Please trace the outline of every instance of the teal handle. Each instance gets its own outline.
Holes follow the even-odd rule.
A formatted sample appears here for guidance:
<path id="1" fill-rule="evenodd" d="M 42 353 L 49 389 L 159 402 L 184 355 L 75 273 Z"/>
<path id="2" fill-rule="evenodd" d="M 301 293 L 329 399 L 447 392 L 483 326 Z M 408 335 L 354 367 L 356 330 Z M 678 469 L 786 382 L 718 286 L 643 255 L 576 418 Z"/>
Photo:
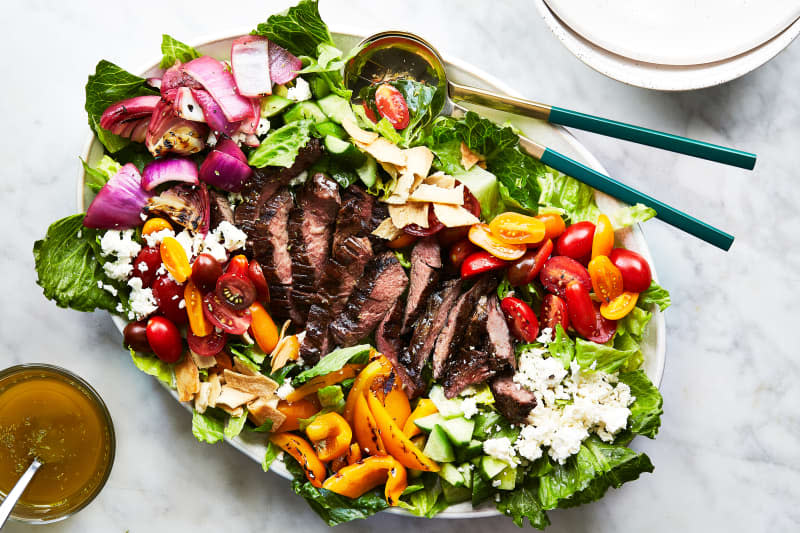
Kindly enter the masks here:
<path id="1" fill-rule="evenodd" d="M 671 225 L 726 251 L 731 247 L 734 237 L 668 205 L 638 191 L 586 166 L 579 163 L 566 156 L 547 148 L 540 159 L 543 163 L 592 187 L 629 204 L 641 203 L 656 210 L 656 217 Z"/>
<path id="2" fill-rule="evenodd" d="M 658 131 L 553 106 L 548 120 L 552 123 L 571 127 L 662 149 L 734 166 L 752 171 L 756 163 L 757 156 L 754 154 Z"/>

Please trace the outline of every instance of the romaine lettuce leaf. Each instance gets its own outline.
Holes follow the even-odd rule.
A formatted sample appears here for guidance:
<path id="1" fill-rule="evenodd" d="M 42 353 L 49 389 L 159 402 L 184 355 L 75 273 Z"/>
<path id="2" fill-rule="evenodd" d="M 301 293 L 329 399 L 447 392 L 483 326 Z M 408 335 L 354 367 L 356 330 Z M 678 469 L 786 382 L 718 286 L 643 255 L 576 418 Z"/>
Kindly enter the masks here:
<path id="1" fill-rule="evenodd" d="M 206 414 L 202 414 L 193 410 L 192 423 L 192 433 L 198 441 L 213 444 L 224 439 L 223 421 Z"/>
<path id="2" fill-rule="evenodd" d="M 527 518 L 531 526 L 541 530 L 545 529 L 550 523 L 548 516 L 539 503 L 538 490 L 539 482 L 535 479 L 529 479 L 521 486 L 516 486 L 513 491 L 499 491 L 500 499 L 496 504 L 497 510 L 503 514 L 512 518 L 513 522 L 519 527 L 524 527 L 524 521 Z"/>
<path id="3" fill-rule="evenodd" d="M 267 443 L 267 447 L 264 458 L 262 461 L 262 468 L 265 472 L 268 471 L 271 465 L 277 458 L 281 452 L 281 449 L 270 441 Z"/>
<path id="4" fill-rule="evenodd" d="M 619 381 L 628 385 L 636 401 L 629 407 L 631 411 L 628 428 L 632 433 L 646 436 L 651 439 L 655 437 L 660 426 L 660 418 L 663 413 L 663 400 L 659 391 L 652 383 L 642 370 L 638 370 L 631 372 L 619 373 Z"/>
<path id="5" fill-rule="evenodd" d="M 656 216 L 655 210 L 642 204 L 634 204 L 636 205 L 622 207 L 609 215 L 611 221 L 614 229 L 619 229 L 631 226 L 637 223 L 644 222 Z"/>
<path id="6" fill-rule="evenodd" d="M 344 394 L 341 386 L 337 385 L 332 385 L 321 388 L 317 391 L 317 395 L 320 405 L 324 408 L 330 409 L 335 411 L 339 411 L 343 408 L 345 403 L 344 398 Z"/>
<path id="7" fill-rule="evenodd" d="M 559 359 L 562 363 L 565 369 L 569 369 L 571 361 L 575 356 L 576 351 L 575 344 L 569 337 L 564 330 L 561 324 L 557 324 L 555 334 L 552 342 L 548 344 L 547 349 L 551 356 Z"/>
<path id="8" fill-rule="evenodd" d="M 249 165 L 259 168 L 271 166 L 289 167 L 293 165 L 301 148 L 305 147 L 310 140 L 313 122 L 309 120 L 291 122 L 270 133 L 250 155 L 248 161 Z"/>
<path id="9" fill-rule="evenodd" d="M 645 308 L 646 308 L 653 304 L 657 304 L 661 311 L 666 310 L 671 304 L 671 299 L 668 291 L 660 286 L 655 281 L 651 281 L 650 287 L 640 294 L 636 305 Z"/>
<path id="10" fill-rule="evenodd" d="M 84 182 L 93 192 L 98 192 L 108 181 L 112 177 L 121 169 L 122 165 L 107 155 L 104 155 L 94 168 L 81 159 L 82 165 L 86 174 Z"/>
<path id="11" fill-rule="evenodd" d="M 595 222 L 600 213 L 594 199 L 594 192 L 592 188 L 575 179 L 553 170 L 549 169 L 538 176 L 538 182 L 541 192 L 538 198 L 538 205 L 547 208 L 556 208 L 569 218 L 571 223 L 587 220 Z"/>
<path id="12" fill-rule="evenodd" d="M 170 388 L 174 388 L 173 381 L 173 369 L 171 365 L 162 361 L 156 357 L 151 355 L 140 354 L 130 348 L 130 353 L 135 366 L 141 371 L 156 378 Z"/>
<path id="13" fill-rule="evenodd" d="M 242 415 L 236 417 L 230 416 L 227 421 L 224 430 L 224 437 L 231 439 L 239 435 L 244 427 L 247 420 L 247 411 L 248 410 L 244 409 Z"/>
<path id="14" fill-rule="evenodd" d="M 200 53 L 192 47 L 181 42 L 166 34 L 162 34 L 162 38 L 161 49 L 163 56 L 159 66 L 164 70 L 174 65 L 176 61 L 180 61 L 186 63 L 192 60 L 200 57 Z"/>
<path id="15" fill-rule="evenodd" d="M 347 363 L 354 359 L 362 357 L 367 355 L 371 348 L 367 343 L 360 345 L 338 349 L 331 352 L 323 358 L 313 367 L 302 372 L 294 378 L 293 383 L 296 386 L 305 382 L 315 377 L 325 375 L 339 370 Z"/>
<path id="16" fill-rule="evenodd" d="M 579 338 L 575 339 L 575 360 L 583 370 L 602 371 L 607 373 L 611 373 L 615 372 L 626 363 L 626 361 L 638 351 L 638 345 L 634 348 L 620 349 L 604 344 L 600 344 Z"/>
<path id="17" fill-rule="evenodd" d="M 341 71 L 345 64 L 351 60 L 361 49 L 360 47 L 355 47 L 349 51 L 346 55 L 332 44 L 328 42 L 318 44 L 316 57 L 304 56 L 300 58 L 305 65 L 303 69 L 299 71 L 299 74 L 315 74 L 325 81 L 331 91 L 336 94 L 348 100 L 350 99 L 352 92 L 345 88 L 343 79 L 341 75 Z"/>
<path id="18" fill-rule="evenodd" d="M 431 518 L 443 510 L 448 506 L 442 495 L 442 490 L 438 475 L 434 473 L 425 473 L 422 477 L 423 488 L 415 491 L 408 496 L 404 496 L 399 505 L 416 516 Z"/>
<path id="19" fill-rule="evenodd" d="M 329 29 L 319 15 L 318 0 L 302 0 L 295 6 L 290 8 L 283 13 L 270 16 L 266 22 L 259 24 L 252 34 L 263 36 L 297 56 L 316 56 L 320 44 L 334 45 Z"/>

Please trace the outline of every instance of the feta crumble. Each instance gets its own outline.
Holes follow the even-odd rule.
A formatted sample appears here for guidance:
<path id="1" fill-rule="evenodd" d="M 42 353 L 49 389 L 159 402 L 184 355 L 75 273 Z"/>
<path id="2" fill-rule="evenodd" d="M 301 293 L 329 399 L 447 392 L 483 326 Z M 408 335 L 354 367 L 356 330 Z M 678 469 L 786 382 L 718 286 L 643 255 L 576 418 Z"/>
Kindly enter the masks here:
<path id="1" fill-rule="evenodd" d="M 127 279 L 131 274 L 133 269 L 132 263 L 135 258 L 141 249 L 141 245 L 133 239 L 135 234 L 134 230 L 107 230 L 100 239 L 101 256 L 109 258 L 113 256 L 115 260 L 109 260 L 103 263 L 103 268 L 106 275 L 114 280 L 123 281 Z"/>
<path id="2" fill-rule="evenodd" d="M 165 237 L 175 237 L 175 233 L 170 229 L 163 229 L 143 236 L 144 239 L 148 247 L 158 247 Z"/>
<path id="3" fill-rule="evenodd" d="M 276 391 L 277 396 L 282 400 L 285 400 L 288 396 L 290 394 L 295 390 L 291 384 L 290 380 L 287 379 L 280 385 Z"/>
<path id="4" fill-rule="evenodd" d="M 297 77 L 295 80 L 295 86 L 288 88 L 286 98 L 293 101 L 298 102 L 309 100 L 313 97 L 310 90 L 310 85 L 302 77 Z"/>
<path id="5" fill-rule="evenodd" d="M 463 415 L 466 419 L 470 419 L 478 413 L 477 401 L 475 397 L 467 397 L 462 400 L 462 407 Z"/>
<path id="6" fill-rule="evenodd" d="M 517 463 L 516 452 L 508 436 L 488 439 L 483 444 L 483 450 L 485 454 L 512 465 Z"/>
<path id="7" fill-rule="evenodd" d="M 266 135 L 269 131 L 271 127 L 270 123 L 268 119 L 262 117 L 259 121 L 256 130 L 256 135 L 261 136 Z"/>
<path id="8" fill-rule="evenodd" d="M 291 187 L 296 187 L 303 184 L 307 181 L 308 175 L 307 171 L 303 171 L 295 177 L 290 180 L 289 185 Z"/>
<path id="9" fill-rule="evenodd" d="M 129 300 L 130 311 L 128 316 L 132 320 L 139 320 L 155 312 L 158 308 L 155 298 L 151 289 L 143 287 L 141 278 L 133 277 L 127 282 L 131 289 Z"/>

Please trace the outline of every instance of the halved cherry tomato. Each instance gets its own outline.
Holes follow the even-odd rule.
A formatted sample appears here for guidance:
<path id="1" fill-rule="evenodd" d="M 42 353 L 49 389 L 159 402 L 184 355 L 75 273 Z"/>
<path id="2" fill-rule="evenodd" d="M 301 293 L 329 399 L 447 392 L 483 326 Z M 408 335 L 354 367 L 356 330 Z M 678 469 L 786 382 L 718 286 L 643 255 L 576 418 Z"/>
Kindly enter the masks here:
<path id="1" fill-rule="evenodd" d="M 572 258 L 586 265 L 591 257 L 593 237 L 595 230 L 595 225 L 587 220 L 570 225 L 558 239 L 556 243 L 556 254 Z"/>
<path id="2" fill-rule="evenodd" d="M 441 246 L 447 247 L 455 243 L 467 238 L 469 227 L 465 226 L 465 227 L 444 228 L 437 234 L 437 238 Z"/>
<path id="3" fill-rule="evenodd" d="M 566 285 L 565 292 L 565 297 L 571 325 L 576 332 L 584 338 L 588 338 L 594 336 L 596 331 L 597 321 L 593 304 L 589 292 L 583 285 L 576 281 L 571 281 Z"/>
<path id="4" fill-rule="evenodd" d="M 598 218 L 593 238 L 591 255 L 592 259 L 599 256 L 607 256 L 613 248 L 614 244 L 614 229 L 608 216 L 601 214 Z"/>
<path id="5" fill-rule="evenodd" d="M 523 257 L 512 264 L 507 273 L 508 279 L 512 286 L 523 286 L 532 282 L 539 273 L 552 252 L 554 246 L 552 240 L 548 239 L 542 245 L 535 249 L 528 250 Z"/>
<path id="6" fill-rule="evenodd" d="M 192 271 L 189 260 L 183 247 L 174 237 L 165 237 L 160 244 L 160 252 L 162 263 L 175 280 L 182 284 L 191 275 Z"/>
<path id="7" fill-rule="evenodd" d="M 416 242 L 418 238 L 410 234 L 406 233 L 402 233 L 397 237 L 389 242 L 387 246 L 392 249 L 400 249 L 405 248 Z"/>
<path id="8" fill-rule="evenodd" d="M 463 198 L 464 196 L 464 202 L 463 207 L 472 213 L 475 217 L 480 218 L 481 216 L 481 206 L 479 201 L 471 192 L 465 184 Z M 455 180 L 455 185 L 457 186 L 461 184 L 460 180 Z"/>
<path id="9" fill-rule="evenodd" d="M 471 226 L 468 235 L 469 240 L 474 244 L 500 259 L 511 261 L 518 259 L 524 255 L 528 248 L 523 244 L 509 244 L 504 242 L 497 237 L 486 224 L 479 223 Z"/>
<path id="10" fill-rule="evenodd" d="M 619 269 L 612 263 L 608 257 L 604 255 L 593 257 L 589 264 L 588 269 L 591 279 L 594 292 L 601 302 L 606 303 L 614 299 L 623 292 L 623 279 Z"/>
<path id="11" fill-rule="evenodd" d="M 277 327 L 271 317 L 260 303 L 254 301 L 249 308 L 252 318 L 251 329 L 255 339 L 259 347 L 264 352 L 268 354 L 272 352 L 279 340 L 279 332 Z"/>
<path id="12" fill-rule="evenodd" d="M 231 308 L 221 299 L 217 296 L 216 292 L 211 292 L 204 296 L 204 305 L 203 309 L 207 319 L 215 326 L 229 333 L 233 334 L 240 335 L 246 332 L 251 323 L 251 317 L 249 309 L 240 310 L 238 311 Z"/>
<path id="13" fill-rule="evenodd" d="M 600 307 L 600 312 L 603 317 L 610 320 L 618 320 L 624 317 L 631 312 L 636 305 L 639 293 L 624 292 L 610 301 L 602 303 Z"/>
<path id="14" fill-rule="evenodd" d="M 231 259 L 224 273 L 228 273 L 237 274 L 243 277 L 247 277 L 247 274 L 249 266 L 247 258 L 243 254 L 238 254 Z"/>
<path id="15" fill-rule="evenodd" d="M 458 269 L 466 258 L 478 251 L 478 248 L 467 239 L 463 239 L 452 246 L 449 251 L 448 256 L 451 265 Z"/>
<path id="16" fill-rule="evenodd" d="M 602 316 L 599 303 L 593 302 L 596 324 L 594 333 L 590 336 L 587 336 L 587 339 L 600 344 L 603 344 L 609 341 L 615 334 L 617 327 L 617 322 L 614 320 L 610 320 Z"/>
<path id="17" fill-rule="evenodd" d="M 545 234 L 544 239 L 555 239 L 561 235 L 565 231 L 566 227 L 565 222 L 559 213 L 545 213 L 544 214 L 540 214 L 535 217 L 540 220 L 545 224 Z"/>
<path id="18" fill-rule="evenodd" d="M 239 273 L 225 272 L 217 281 L 215 292 L 219 298 L 234 310 L 239 311 L 248 308 L 255 301 L 257 294 L 256 289 L 254 285 L 247 276 L 247 271 L 244 276 L 237 274 Z"/>
<path id="19" fill-rule="evenodd" d="M 170 223 L 165 219 L 156 217 L 148 219 L 143 226 L 142 231 L 142 235 L 147 235 L 161 231 L 166 229 L 171 230 L 173 229 Z"/>
<path id="20" fill-rule="evenodd" d="M 192 270 L 191 279 L 198 288 L 204 292 L 209 292 L 215 289 L 217 280 L 223 273 L 222 265 L 212 255 L 205 253 L 201 253 L 195 260 L 192 265 Z"/>
<path id="21" fill-rule="evenodd" d="M 149 319 L 146 328 L 146 335 L 148 343 L 152 350 L 160 360 L 169 363 L 173 363 L 179 360 L 183 352 L 183 346 L 181 336 L 179 330 L 171 321 L 164 317 L 157 316 Z"/>
<path id="22" fill-rule="evenodd" d="M 181 303 L 184 299 L 184 287 L 165 274 L 156 278 L 152 286 L 153 295 L 161 313 L 165 315 L 168 319 L 177 325 L 187 324 L 188 320 L 186 305 Z"/>
<path id="23" fill-rule="evenodd" d="M 569 316 L 566 303 L 561 297 L 551 294 L 546 294 L 543 299 L 540 315 L 543 328 L 549 328 L 555 336 L 556 326 L 560 324 L 566 333 L 569 327 Z"/>
<path id="24" fill-rule="evenodd" d="M 630 292 L 634 292 L 639 293 L 645 291 L 649 287 L 652 280 L 652 274 L 648 262 L 639 254 L 633 251 L 621 248 L 614 248 L 609 255 L 609 260 L 619 269 L 622 275 L 624 290 Z"/>
<path id="25" fill-rule="evenodd" d="M 218 331 L 212 328 L 211 334 L 201 337 L 195 335 L 190 330 L 187 334 L 187 342 L 191 351 L 202 356 L 210 356 L 227 355 L 221 353 L 227 342 L 227 333 L 223 331 Z M 221 358 L 217 357 L 218 365 Z"/>
<path id="26" fill-rule="evenodd" d="M 248 271 L 248 276 L 250 280 L 256 288 L 258 301 L 265 303 L 269 303 L 270 300 L 269 289 L 268 285 L 259 262 L 254 259 L 249 262 Z"/>
<path id="27" fill-rule="evenodd" d="M 203 297 L 200 291 L 190 279 L 184 287 L 184 299 L 186 312 L 189 321 L 190 329 L 196 336 L 201 337 L 208 336 L 214 329 L 205 317 L 203 310 Z"/>
<path id="28" fill-rule="evenodd" d="M 388 83 L 384 83 L 379 86 L 375 93 L 375 104 L 380 115 L 388 120 L 396 130 L 400 130 L 404 129 L 409 125 L 410 119 L 409 110 L 405 99 L 400 91 Z"/>
<path id="29" fill-rule="evenodd" d="M 533 311 L 524 301 L 514 297 L 504 297 L 500 305 L 505 315 L 511 332 L 518 340 L 528 343 L 535 342 L 538 336 L 539 330 L 538 320 Z"/>
<path id="30" fill-rule="evenodd" d="M 461 265 L 460 273 L 463 280 L 489 271 L 501 269 L 506 267 L 509 263 L 497 258 L 485 251 L 478 251 L 467 257 Z"/>
<path id="31" fill-rule="evenodd" d="M 377 123 L 378 119 L 375 113 L 368 105 L 366 101 L 365 100 L 362 104 L 363 108 L 368 119 L 372 121 L 373 123 Z"/>
<path id="32" fill-rule="evenodd" d="M 132 349 L 138 352 L 152 352 L 146 337 L 146 331 L 147 321 L 141 320 L 142 321 L 129 322 L 125 327 L 123 331 L 124 339 L 124 346 Z"/>
<path id="33" fill-rule="evenodd" d="M 581 283 L 588 293 L 591 289 L 591 279 L 589 274 L 585 267 L 573 259 L 563 256 L 553 256 L 544 265 L 540 273 L 540 280 L 546 289 L 550 292 L 559 296 L 564 297 L 566 286 L 571 281 L 577 281 Z"/>
<path id="34" fill-rule="evenodd" d="M 498 215 L 490 222 L 489 226 L 492 234 L 505 243 L 514 244 L 536 244 L 541 242 L 545 235 L 546 229 L 544 222 L 536 218 L 518 213 L 512 212 L 506 212 Z"/>
<path id="35" fill-rule="evenodd" d="M 428 206 L 428 228 L 423 228 L 417 224 L 411 224 L 402 228 L 404 232 L 413 236 L 421 238 L 436 234 L 444 228 L 444 224 L 441 223 L 434 213 L 432 206 Z"/>
<path id="36" fill-rule="evenodd" d="M 159 249 L 155 247 L 144 247 L 138 254 L 133 263 L 133 276 L 138 277 L 142 280 L 143 287 L 151 287 L 156 277 L 156 273 L 161 265 L 161 255 Z"/>

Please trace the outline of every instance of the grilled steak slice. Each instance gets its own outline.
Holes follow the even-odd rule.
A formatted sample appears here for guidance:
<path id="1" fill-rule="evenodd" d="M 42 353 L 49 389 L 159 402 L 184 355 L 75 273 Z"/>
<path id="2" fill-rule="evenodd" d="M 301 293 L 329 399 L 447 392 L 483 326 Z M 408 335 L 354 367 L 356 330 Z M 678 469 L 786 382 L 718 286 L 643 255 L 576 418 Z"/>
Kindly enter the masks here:
<path id="1" fill-rule="evenodd" d="M 405 312 L 401 330 L 406 333 L 421 311 L 425 301 L 434 289 L 439 279 L 439 270 L 442 266 L 441 248 L 436 237 L 428 237 L 419 241 L 412 250 L 411 257 L 410 285 L 406 301 Z"/>
<path id="2" fill-rule="evenodd" d="M 489 348 L 493 355 L 492 362 L 496 369 L 501 369 L 507 365 L 516 370 L 517 363 L 513 348 L 511 335 L 503 312 L 500 308 L 498 298 L 496 294 L 492 294 L 489 298 L 487 306 L 488 307 L 487 328 Z"/>
<path id="3" fill-rule="evenodd" d="M 403 310 L 403 306 L 401 300 L 397 300 L 389 311 L 383 318 L 375 332 L 375 345 L 377 350 L 388 358 L 402 383 L 406 386 L 407 391 L 409 386 L 414 384 L 414 380 L 408 375 L 405 368 L 400 362 L 404 348 L 400 329 L 402 320 Z"/>
<path id="4" fill-rule="evenodd" d="M 332 245 L 334 249 L 339 248 L 345 239 L 350 236 L 367 236 L 371 232 L 370 223 L 373 206 L 374 198 L 358 186 L 352 185 L 343 192 L 341 199 L 341 206 L 336 216 L 336 228 Z"/>
<path id="5" fill-rule="evenodd" d="M 447 321 L 448 314 L 458 298 L 460 290 L 460 280 L 451 280 L 443 283 L 439 290 L 430 295 L 427 299 L 424 312 L 418 317 L 413 326 L 413 334 L 408 348 L 401 353 L 400 363 L 410 381 L 403 380 L 407 395 L 411 398 L 418 396 L 424 392 L 424 385 L 422 377 L 422 371 L 433 350 L 437 337 Z M 398 372 L 402 380 L 404 374 Z"/>
<path id="6" fill-rule="evenodd" d="M 306 335 L 301 345 L 300 354 L 305 361 L 313 363 L 328 353 L 332 343 L 328 327 L 334 317 L 340 313 L 362 274 L 368 261 L 373 257 L 370 241 L 365 237 L 348 236 L 339 247 L 332 250 L 319 283 L 314 300 L 309 310 L 306 329 Z"/>
<path id="7" fill-rule="evenodd" d="M 216 228 L 220 222 L 225 221 L 234 224 L 234 213 L 226 195 L 214 190 L 209 190 L 210 214 L 211 229 Z"/>
<path id="8" fill-rule="evenodd" d="M 496 401 L 495 405 L 500 412 L 512 423 L 521 423 L 526 419 L 532 409 L 536 406 L 537 402 L 533 393 L 513 381 L 513 373 L 507 373 L 497 377 L 491 382 L 491 388 Z"/>
<path id="9" fill-rule="evenodd" d="M 290 213 L 288 228 L 292 266 L 292 303 L 301 319 L 300 324 L 304 323 L 328 258 L 333 224 L 340 204 L 340 197 L 337 183 L 322 173 L 318 173 L 311 177 L 296 198 L 296 206 Z"/>
<path id="10" fill-rule="evenodd" d="M 443 384 L 446 398 L 453 398 L 466 387 L 475 384 L 481 383 L 496 373 L 491 364 L 486 341 L 486 325 L 488 317 L 488 297 L 484 295 L 479 298 L 476 306 L 469 319 L 463 338 L 459 339 L 458 346 L 455 356 L 448 359 L 444 374 Z"/>
<path id="11" fill-rule="evenodd" d="M 461 295 L 451 309 L 446 323 L 436 341 L 433 354 L 433 376 L 437 379 L 442 377 L 448 357 L 455 352 L 462 343 L 461 335 L 465 329 L 470 316 L 479 298 L 495 288 L 497 281 L 490 274 L 479 279 L 471 288 Z"/>
<path id="12" fill-rule="evenodd" d="M 385 239 L 370 234 L 389 216 L 388 205 L 379 201 L 374 201 L 369 222 L 368 223 L 366 228 L 369 233 L 369 238 L 376 253 L 380 253 L 388 249 L 387 242 Z"/>
<path id="13" fill-rule="evenodd" d="M 384 252 L 371 260 L 366 266 L 363 274 L 341 313 L 336 314 L 330 328 L 332 334 L 341 346 L 351 346 L 371 333 L 405 290 L 408 283 L 408 278 L 402 266 L 392 252 Z"/>

